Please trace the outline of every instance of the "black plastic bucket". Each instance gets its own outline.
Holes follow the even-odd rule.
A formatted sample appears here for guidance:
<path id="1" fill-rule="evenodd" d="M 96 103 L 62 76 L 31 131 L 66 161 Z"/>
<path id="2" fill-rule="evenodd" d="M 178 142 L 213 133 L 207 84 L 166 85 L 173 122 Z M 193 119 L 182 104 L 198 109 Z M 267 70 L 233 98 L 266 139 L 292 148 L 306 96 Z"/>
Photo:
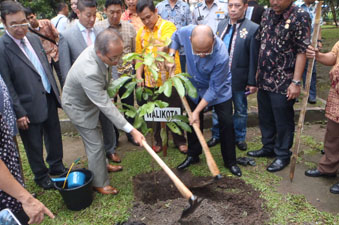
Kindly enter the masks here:
<path id="1" fill-rule="evenodd" d="M 64 182 L 55 182 L 54 184 L 55 188 L 59 191 L 66 205 L 69 210 L 78 211 L 84 209 L 89 206 L 90 206 L 93 200 L 93 192 L 92 188 L 93 174 L 90 170 L 84 169 L 78 169 L 76 170 L 71 170 L 74 171 L 79 171 L 84 173 L 86 178 L 85 179 L 85 183 L 81 186 L 74 188 L 68 189 L 66 183 L 65 189 L 62 188 Z"/>

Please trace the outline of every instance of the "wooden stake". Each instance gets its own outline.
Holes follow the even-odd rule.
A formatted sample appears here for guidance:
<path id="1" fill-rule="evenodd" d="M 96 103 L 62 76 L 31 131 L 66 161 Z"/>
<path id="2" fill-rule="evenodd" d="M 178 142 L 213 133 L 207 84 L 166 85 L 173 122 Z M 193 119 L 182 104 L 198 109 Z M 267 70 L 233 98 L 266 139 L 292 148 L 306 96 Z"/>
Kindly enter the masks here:
<path id="1" fill-rule="evenodd" d="M 306 77 L 305 88 L 305 94 L 302 100 L 300 113 L 297 130 L 296 134 L 295 143 L 293 148 L 293 152 L 291 157 L 290 172 L 290 179 L 291 183 L 293 181 L 296 163 L 299 152 L 300 144 L 300 140 L 303 128 L 309 95 L 310 86 L 314 63 L 314 58 L 312 59 L 308 59 L 308 65 Z M 315 47 L 316 48 L 317 47 L 317 43 L 320 26 L 321 10 L 321 8 L 323 1 L 319 1 L 319 3 L 317 3 L 315 20 L 313 32 L 311 46 Z"/>

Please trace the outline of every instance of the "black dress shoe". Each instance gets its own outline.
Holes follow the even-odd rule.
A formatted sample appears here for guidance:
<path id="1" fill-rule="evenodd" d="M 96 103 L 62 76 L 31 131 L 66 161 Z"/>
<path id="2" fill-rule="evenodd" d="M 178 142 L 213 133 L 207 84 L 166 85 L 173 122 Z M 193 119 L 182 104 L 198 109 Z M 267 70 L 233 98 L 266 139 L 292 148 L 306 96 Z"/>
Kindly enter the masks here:
<path id="1" fill-rule="evenodd" d="M 325 152 L 323 148 L 321 151 L 321 154 L 325 154 Z"/>
<path id="2" fill-rule="evenodd" d="M 136 146 L 139 146 L 135 141 L 132 135 L 128 134 L 127 136 L 128 142 L 129 142 Z"/>
<path id="3" fill-rule="evenodd" d="M 339 194 L 339 183 L 336 183 L 338 184 L 334 184 L 330 189 L 330 192 L 334 194 Z"/>
<path id="4" fill-rule="evenodd" d="M 273 152 L 269 152 L 263 149 L 261 149 L 259 150 L 251 151 L 247 152 L 248 157 L 249 156 L 256 157 L 275 157 L 275 153 Z"/>
<path id="5" fill-rule="evenodd" d="M 247 143 L 244 141 L 238 141 L 240 142 L 236 142 L 236 145 L 240 150 L 245 151 L 247 150 Z"/>
<path id="6" fill-rule="evenodd" d="M 69 169 L 64 167 L 63 169 L 55 170 L 50 170 L 49 173 L 51 176 L 59 176 L 64 174 L 68 172 Z"/>
<path id="7" fill-rule="evenodd" d="M 234 166 L 229 167 L 230 172 L 235 175 L 239 177 L 243 176 L 242 175 L 241 169 L 236 165 L 232 165 Z"/>
<path id="8" fill-rule="evenodd" d="M 311 104 L 316 104 L 316 100 L 314 100 L 308 99 L 308 103 Z"/>
<path id="9" fill-rule="evenodd" d="M 208 147 L 212 147 L 216 145 L 220 142 L 219 139 L 215 138 L 212 137 L 207 143 Z"/>
<path id="10" fill-rule="evenodd" d="M 283 169 L 290 163 L 290 159 L 289 158 L 287 159 L 277 159 L 279 158 L 275 159 L 267 168 L 267 171 L 271 172 L 275 172 L 279 171 Z"/>
<path id="11" fill-rule="evenodd" d="M 336 177 L 336 173 L 332 174 L 322 173 L 317 169 L 313 169 L 305 171 L 305 175 L 311 177 Z"/>
<path id="12" fill-rule="evenodd" d="M 49 178 L 51 177 L 48 177 L 44 178 L 44 179 L 40 181 L 36 181 L 36 184 L 44 189 L 44 190 L 55 189 L 54 185 L 51 179 Z"/>
<path id="13" fill-rule="evenodd" d="M 188 167 L 192 164 L 195 164 L 199 162 L 200 160 L 198 156 L 195 157 L 189 156 L 185 159 L 186 160 L 179 165 L 177 167 L 178 170 L 182 170 Z"/>

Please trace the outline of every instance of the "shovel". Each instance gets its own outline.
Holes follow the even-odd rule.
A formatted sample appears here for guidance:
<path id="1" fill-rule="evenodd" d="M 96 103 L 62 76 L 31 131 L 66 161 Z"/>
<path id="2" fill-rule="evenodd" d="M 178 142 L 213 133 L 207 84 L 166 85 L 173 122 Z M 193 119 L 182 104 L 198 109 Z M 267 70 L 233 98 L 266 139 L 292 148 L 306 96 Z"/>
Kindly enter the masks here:
<path id="1" fill-rule="evenodd" d="M 183 218 L 194 212 L 201 203 L 203 199 L 198 199 L 196 195 L 195 197 L 193 194 L 182 182 L 173 172 L 163 161 L 153 150 L 147 143 L 146 141 L 142 141 L 142 145 L 153 158 L 160 166 L 165 172 L 173 182 L 176 187 L 183 197 L 189 201 L 190 206 L 182 212 L 181 218 Z"/>
<path id="2" fill-rule="evenodd" d="M 206 186 L 212 183 L 216 180 L 218 180 L 222 178 L 222 177 L 213 157 L 206 142 L 198 124 L 197 123 L 193 123 L 193 128 L 197 136 L 205 154 L 208 167 L 214 178 L 212 180 L 197 186 L 192 187 L 195 188 Z M 190 119 L 192 116 L 192 112 L 190 107 L 185 96 L 181 98 L 182 103 Z"/>

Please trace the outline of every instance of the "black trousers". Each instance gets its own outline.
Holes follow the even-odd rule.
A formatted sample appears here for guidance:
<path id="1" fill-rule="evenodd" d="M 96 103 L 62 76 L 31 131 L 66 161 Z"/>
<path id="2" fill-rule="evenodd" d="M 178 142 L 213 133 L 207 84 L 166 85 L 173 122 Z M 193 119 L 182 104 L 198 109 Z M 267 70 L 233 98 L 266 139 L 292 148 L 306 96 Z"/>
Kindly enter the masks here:
<path id="1" fill-rule="evenodd" d="M 47 176 L 49 171 L 45 164 L 43 156 L 43 141 L 44 141 L 47 154 L 46 161 L 48 163 L 51 170 L 60 170 L 64 168 L 62 161 L 63 155 L 63 150 L 61 132 L 57 108 L 57 102 L 56 98 L 52 92 L 50 94 L 46 94 L 47 100 L 48 114 L 48 118 L 41 123 L 30 123 L 28 130 L 23 130 L 19 129 L 20 136 L 21 136 L 30 166 L 35 177 L 35 181 L 40 181 Z"/>
<path id="2" fill-rule="evenodd" d="M 288 159 L 291 154 L 290 149 L 293 144 L 294 132 L 295 128 L 294 119 L 294 111 L 293 107 L 295 100 L 287 101 L 286 95 L 260 90 L 259 89 L 257 97 L 259 116 L 259 124 L 262 136 L 263 149 L 268 152 L 274 152 L 277 156 L 277 158 L 284 159 Z"/>
<path id="3" fill-rule="evenodd" d="M 220 128 L 220 143 L 221 151 L 225 166 L 228 167 L 232 166 L 236 164 L 235 141 L 235 136 L 232 115 L 232 101 L 231 99 L 221 103 L 213 106 L 217 115 Z M 196 134 L 192 127 L 192 132 L 187 132 L 188 142 L 188 156 L 192 156 L 194 157 L 199 156 L 202 152 L 202 147 L 200 143 Z M 192 111 L 196 108 L 197 104 L 195 104 L 188 96 L 187 99 Z M 201 112 L 199 116 L 200 116 L 200 128 L 203 132 L 203 112 Z"/>

